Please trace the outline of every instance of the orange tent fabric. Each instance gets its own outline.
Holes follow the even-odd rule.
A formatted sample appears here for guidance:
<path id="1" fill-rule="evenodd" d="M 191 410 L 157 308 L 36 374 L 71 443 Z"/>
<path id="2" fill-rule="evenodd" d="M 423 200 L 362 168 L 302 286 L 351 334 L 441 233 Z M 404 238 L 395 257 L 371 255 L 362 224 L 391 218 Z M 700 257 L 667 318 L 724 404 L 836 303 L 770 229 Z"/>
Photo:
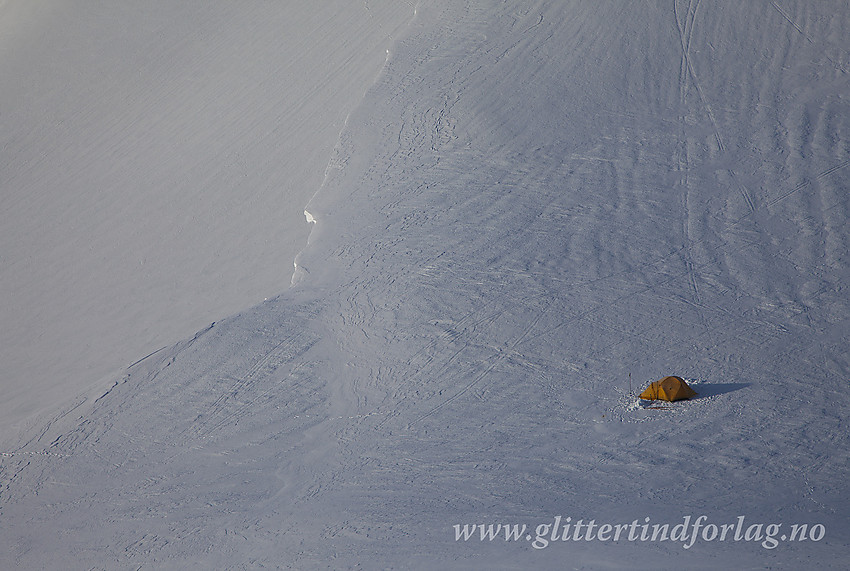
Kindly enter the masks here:
<path id="1" fill-rule="evenodd" d="M 687 399 L 697 395 L 695 391 L 689 387 L 685 381 L 681 378 L 676 376 L 668 376 L 660 380 L 652 383 L 645 391 L 640 394 L 640 399 L 653 400 L 660 400 L 673 401 Z"/>

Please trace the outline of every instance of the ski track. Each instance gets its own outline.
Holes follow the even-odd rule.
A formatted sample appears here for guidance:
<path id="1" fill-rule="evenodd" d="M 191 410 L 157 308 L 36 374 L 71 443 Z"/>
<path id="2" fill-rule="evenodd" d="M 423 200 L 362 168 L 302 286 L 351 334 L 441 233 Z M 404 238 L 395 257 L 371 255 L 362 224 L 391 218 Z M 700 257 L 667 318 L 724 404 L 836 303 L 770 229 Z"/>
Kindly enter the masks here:
<path id="1" fill-rule="evenodd" d="M 773 0 L 771 4 L 774 9 L 801 35 L 805 38 L 808 43 L 813 45 L 817 42 L 799 25 Z M 846 68 L 838 61 L 834 59 L 828 54 L 824 54 L 828 61 L 832 64 L 844 74 L 848 73 Z"/>
<path id="2" fill-rule="evenodd" d="M 806 565 L 840 568 L 846 553 L 847 432 L 844 427 L 846 311 L 842 282 L 847 278 L 846 123 L 839 79 L 830 76 L 801 92 L 793 63 L 817 56 L 790 47 L 823 41 L 781 7 L 760 28 L 741 16 L 757 14 L 748 4 L 727 7 L 673 0 L 673 28 L 668 6 L 532 3 L 522 8 L 472 1 L 421 6 L 365 100 L 346 120 L 321 186 L 306 208 L 318 223 L 297 263 L 308 270 L 281 297 L 212 325 L 184 343 L 152 352 L 134 363 L 108 387 L 80 398 L 0 451 L 0 515 L 25 524 L 0 562 L 46 566 L 74 540 L 93 547 L 79 559 L 91 568 L 108 560 L 141 566 L 154 564 L 335 566 L 546 567 L 562 566 L 564 550 L 451 542 L 451 523 L 486 518 L 524 522 L 559 514 L 617 522 L 645 515 L 675 524 L 685 514 L 826 522 L 831 536 L 824 542 L 730 551 L 706 542 L 689 551 L 663 544 L 570 545 L 577 567 L 639 561 L 643 568 Z M 633 372 L 635 389 L 668 373 L 684 376 L 700 394 L 692 401 L 648 408 L 624 387 Z M 770 78 L 756 85 L 741 80 L 753 67 L 740 54 L 759 59 Z M 55 547 L 33 549 L 23 534 L 60 537 Z M 751 33 L 716 38 L 732 21 Z M 681 503 L 669 508 L 664 497 L 675 486 Z M 788 22 L 799 34 L 782 37 L 777 22 Z M 613 89 L 611 76 L 642 79 Z M 646 24 L 663 21 L 667 36 Z M 844 72 L 829 52 L 821 57 Z"/>

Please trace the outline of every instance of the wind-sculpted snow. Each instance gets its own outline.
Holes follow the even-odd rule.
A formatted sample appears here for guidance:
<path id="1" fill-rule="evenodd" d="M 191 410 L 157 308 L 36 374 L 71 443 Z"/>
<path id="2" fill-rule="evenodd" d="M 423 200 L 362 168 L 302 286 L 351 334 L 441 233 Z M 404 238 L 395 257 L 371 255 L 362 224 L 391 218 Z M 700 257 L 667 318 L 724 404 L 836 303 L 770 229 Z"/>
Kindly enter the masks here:
<path id="1" fill-rule="evenodd" d="M 325 165 L 346 117 L 378 75 L 392 39 L 413 15 L 412 6 L 393 0 L 248 3 L 202 0 L 142 4 L 128 0 L 107 3 L 11 0 L 0 3 L 0 158 L 0 245 L 0 323 L 0 384 L 5 396 L 0 405 L 0 429 L 8 429 L 43 409 L 49 409 L 148 352 L 173 343 L 215 320 L 257 303 L 288 287 L 294 256 L 302 249 L 309 230 L 302 217 L 303 207 L 321 183 Z"/>
<path id="2" fill-rule="evenodd" d="M 638 568 L 842 568 L 848 553 L 848 310 L 847 172 L 850 14 L 837 4 L 677 2 L 644 5 L 616 2 L 426 2 L 391 52 L 377 82 L 347 120 L 321 188 L 305 208 L 314 223 L 291 290 L 136 363 L 121 378 L 6 446 L 0 463 L 2 566 L 51 567 L 71 555 L 81 568 L 112 563 L 141 567 Z M 556 519 L 602 524 L 708 522 L 732 526 L 725 542 L 707 532 L 693 542 L 642 539 L 550 541 L 540 550 Z M 647 383 L 671 374 L 683 376 L 699 394 L 690 401 L 648 407 L 635 396 Z M 513 541 L 462 538 L 463 525 L 527 524 L 529 533 Z M 733 530 L 744 521 L 777 531 L 775 544 Z M 804 541 L 778 540 L 799 523 L 826 532 Z"/>

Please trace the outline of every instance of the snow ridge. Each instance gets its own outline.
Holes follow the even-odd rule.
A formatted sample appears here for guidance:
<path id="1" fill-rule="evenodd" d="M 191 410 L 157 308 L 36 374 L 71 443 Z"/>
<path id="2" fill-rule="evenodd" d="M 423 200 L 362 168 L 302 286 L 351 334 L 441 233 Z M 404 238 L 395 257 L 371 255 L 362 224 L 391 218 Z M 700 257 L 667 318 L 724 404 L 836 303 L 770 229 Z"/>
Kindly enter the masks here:
<path id="1" fill-rule="evenodd" d="M 370 1 L 368 6 L 347 1 L 240 4 L 217 0 L 152 6 L 119 0 L 99 9 L 49 0 L 42 2 L 8 2 L 3 5 L 0 97 L 6 110 L 0 115 L 0 147 L 3 153 L 0 241 L 4 246 L 0 277 L 0 363 L 0 384 L 6 396 L 0 404 L 0 428 L 7 428 L 48 411 L 144 354 L 188 336 L 211 321 L 250 306 L 287 287 L 292 262 L 309 234 L 300 209 L 318 186 L 343 120 L 384 63 L 387 44 L 410 18 L 410 5 L 389 0 Z"/>
<path id="2" fill-rule="evenodd" d="M 351 113 L 349 113 L 344 120 L 338 137 L 324 171 L 322 183 L 313 195 L 304 210 L 304 215 L 307 222 L 312 225 L 317 225 L 317 218 L 307 209 L 313 201 L 322 191 L 335 171 L 342 170 L 347 162 L 346 154 L 352 152 L 350 148 L 344 144 L 344 135 Z M 303 251 L 297 254 L 293 262 L 294 271 L 290 281 L 290 287 L 294 286 L 299 283 L 309 272 L 298 264 Z M 390 61 L 391 47 L 385 50 L 386 54 L 383 65 L 375 77 L 370 87 L 365 90 L 360 100 L 361 104 L 368 96 L 370 89 L 379 82 Z M 406 25 L 408 29 L 416 19 L 418 3 L 413 6 L 412 13 Z M 390 39 L 396 44 L 405 34 L 401 33 L 398 37 Z M 307 239 L 307 245 L 310 244 L 314 229 L 311 229 Z M 368 3 L 366 3 L 367 10 L 369 10 Z"/>
<path id="3" fill-rule="evenodd" d="M 841 70 L 850 54 L 850 13 L 807 2 L 778 1 L 782 12 L 753 3 L 505 2 L 436 0 L 421 5 L 378 80 L 347 117 L 320 187 L 304 209 L 316 223 L 295 263 L 310 275 L 278 296 L 223 320 L 194 339 L 152 354 L 92 394 L 24 434 L 0 456 L 0 568 L 56 568 L 72 553 L 78 566 L 179 567 L 560 568 L 566 559 L 576 568 L 844 568 L 850 543 L 850 437 L 847 426 L 850 311 L 843 284 L 850 280 L 847 183 L 840 174 L 850 155 L 849 79 Z M 770 543 L 712 540 L 711 528 L 688 548 L 675 541 L 552 541 L 542 550 L 533 541 L 552 521 L 619 524 L 742 521 L 788 533 L 795 523 L 826 530 L 817 540 Z M 696 399 L 655 407 L 636 401 L 635 392 L 670 373 L 684 377 L 698 393 Z M 455 532 L 478 521 L 528 527 L 515 541 L 462 541 Z"/>

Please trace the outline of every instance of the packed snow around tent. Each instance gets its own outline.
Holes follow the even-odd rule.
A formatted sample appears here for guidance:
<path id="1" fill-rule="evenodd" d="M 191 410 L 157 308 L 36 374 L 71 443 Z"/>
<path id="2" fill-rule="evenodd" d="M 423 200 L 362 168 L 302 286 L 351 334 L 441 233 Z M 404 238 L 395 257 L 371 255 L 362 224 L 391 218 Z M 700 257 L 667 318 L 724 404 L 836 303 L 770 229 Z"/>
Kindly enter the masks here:
<path id="1" fill-rule="evenodd" d="M 391 45 L 383 72 L 346 121 L 318 192 L 304 208 L 315 223 L 288 290 L 149 356 L 19 433 L 3 435 L 0 462 L 0 567 L 285 568 L 585 568 L 589 569 L 844 568 L 850 551 L 850 436 L 846 428 L 850 399 L 847 199 L 850 152 L 850 11 L 840 2 L 511 2 L 420 2 L 403 36 Z M 660 410 L 638 406 L 638 391 L 668 373 L 683 377 L 697 395 Z"/>

